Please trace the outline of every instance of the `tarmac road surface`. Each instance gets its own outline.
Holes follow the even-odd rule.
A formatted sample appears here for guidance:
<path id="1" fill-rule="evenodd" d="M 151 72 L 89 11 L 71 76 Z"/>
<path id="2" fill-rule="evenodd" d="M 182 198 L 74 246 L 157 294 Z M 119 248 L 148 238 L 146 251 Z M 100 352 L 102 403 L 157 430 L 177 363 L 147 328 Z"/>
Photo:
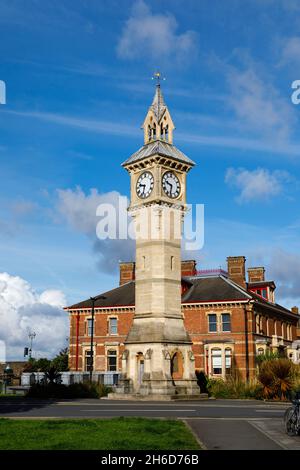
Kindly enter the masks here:
<path id="1" fill-rule="evenodd" d="M 108 418 L 122 416 L 128 416 L 158 418 L 176 418 L 183 419 L 191 428 L 197 437 L 207 449 L 264 449 L 268 450 L 283 449 L 300 449 L 300 437 L 290 437 L 285 434 L 283 426 L 283 418 L 284 412 L 289 404 L 281 403 L 262 402 L 253 400 L 211 400 L 170 402 L 124 401 L 88 399 L 82 400 L 46 400 L 26 399 L 22 397 L 0 399 L 0 417 L 17 418 L 21 419 L 52 418 Z"/>

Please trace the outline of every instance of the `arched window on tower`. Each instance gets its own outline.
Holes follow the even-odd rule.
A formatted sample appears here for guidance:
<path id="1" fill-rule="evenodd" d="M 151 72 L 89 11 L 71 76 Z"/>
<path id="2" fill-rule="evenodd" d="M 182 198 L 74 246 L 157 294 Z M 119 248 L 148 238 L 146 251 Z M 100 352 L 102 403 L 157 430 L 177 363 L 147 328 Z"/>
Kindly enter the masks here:
<path id="1" fill-rule="evenodd" d="M 169 140 L 169 136 L 168 125 L 168 123 L 165 128 L 165 140 L 168 141 Z"/>
<path id="2" fill-rule="evenodd" d="M 153 129 L 153 134 L 152 137 L 154 141 L 156 138 L 156 125 L 154 122 Z"/>

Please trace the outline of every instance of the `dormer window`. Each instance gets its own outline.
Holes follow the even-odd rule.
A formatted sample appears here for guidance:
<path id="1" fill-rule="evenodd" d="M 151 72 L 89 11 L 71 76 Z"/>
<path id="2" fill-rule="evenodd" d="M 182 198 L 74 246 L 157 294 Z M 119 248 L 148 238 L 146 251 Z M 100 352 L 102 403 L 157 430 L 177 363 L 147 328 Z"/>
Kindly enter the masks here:
<path id="1" fill-rule="evenodd" d="M 251 288 L 251 290 L 250 291 L 258 295 L 266 300 L 268 300 L 268 289 L 264 287 L 262 288 Z"/>

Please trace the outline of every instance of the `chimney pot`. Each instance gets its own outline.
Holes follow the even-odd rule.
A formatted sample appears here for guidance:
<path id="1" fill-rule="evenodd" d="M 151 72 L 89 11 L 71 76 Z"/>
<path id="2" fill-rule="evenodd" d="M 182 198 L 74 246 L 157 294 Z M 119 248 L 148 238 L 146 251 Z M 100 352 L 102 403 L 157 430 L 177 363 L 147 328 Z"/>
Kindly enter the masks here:
<path id="1" fill-rule="evenodd" d="M 252 268 L 248 268 L 248 282 L 251 283 L 265 281 L 265 268 L 263 267 L 250 267 Z"/>
<path id="2" fill-rule="evenodd" d="M 196 261 L 194 260 L 183 260 L 185 261 L 181 261 L 181 275 L 182 277 L 187 276 L 192 276 L 196 275 L 197 272 L 196 267 Z"/>
<path id="3" fill-rule="evenodd" d="M 291 308 L 291 311 L 296 314 L 299 314 L 299 308 L 296 306 L 295 306 Z"/>
<path id="4" fill-rule="evenodd" d="M 246 258 L 243 256 L 229 256 L 231 257 L 227 257 L 228 271 L 229 278 L 237 284 L 238 284 L 245 289 L 246 289 L 246 279 L 245 264 Z"/>
<path id="5" fill-rule="evenodd" d="M 120 262 L 120 279 L 119 284 L 120 286 L 135 279 L 135 262 Z"/>

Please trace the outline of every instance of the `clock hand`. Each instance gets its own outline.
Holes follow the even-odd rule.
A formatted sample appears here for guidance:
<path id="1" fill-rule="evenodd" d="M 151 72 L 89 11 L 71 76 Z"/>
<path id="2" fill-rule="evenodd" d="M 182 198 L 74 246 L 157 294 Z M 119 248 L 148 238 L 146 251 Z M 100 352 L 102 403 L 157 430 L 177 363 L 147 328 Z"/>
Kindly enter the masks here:
<path id="1" fill-rule="evenodd" d="M 172 192 L 173 186 L 172 182 L 167 181 L 167 185 L 168 184 L 170 188 L 170 192 Z"/>

